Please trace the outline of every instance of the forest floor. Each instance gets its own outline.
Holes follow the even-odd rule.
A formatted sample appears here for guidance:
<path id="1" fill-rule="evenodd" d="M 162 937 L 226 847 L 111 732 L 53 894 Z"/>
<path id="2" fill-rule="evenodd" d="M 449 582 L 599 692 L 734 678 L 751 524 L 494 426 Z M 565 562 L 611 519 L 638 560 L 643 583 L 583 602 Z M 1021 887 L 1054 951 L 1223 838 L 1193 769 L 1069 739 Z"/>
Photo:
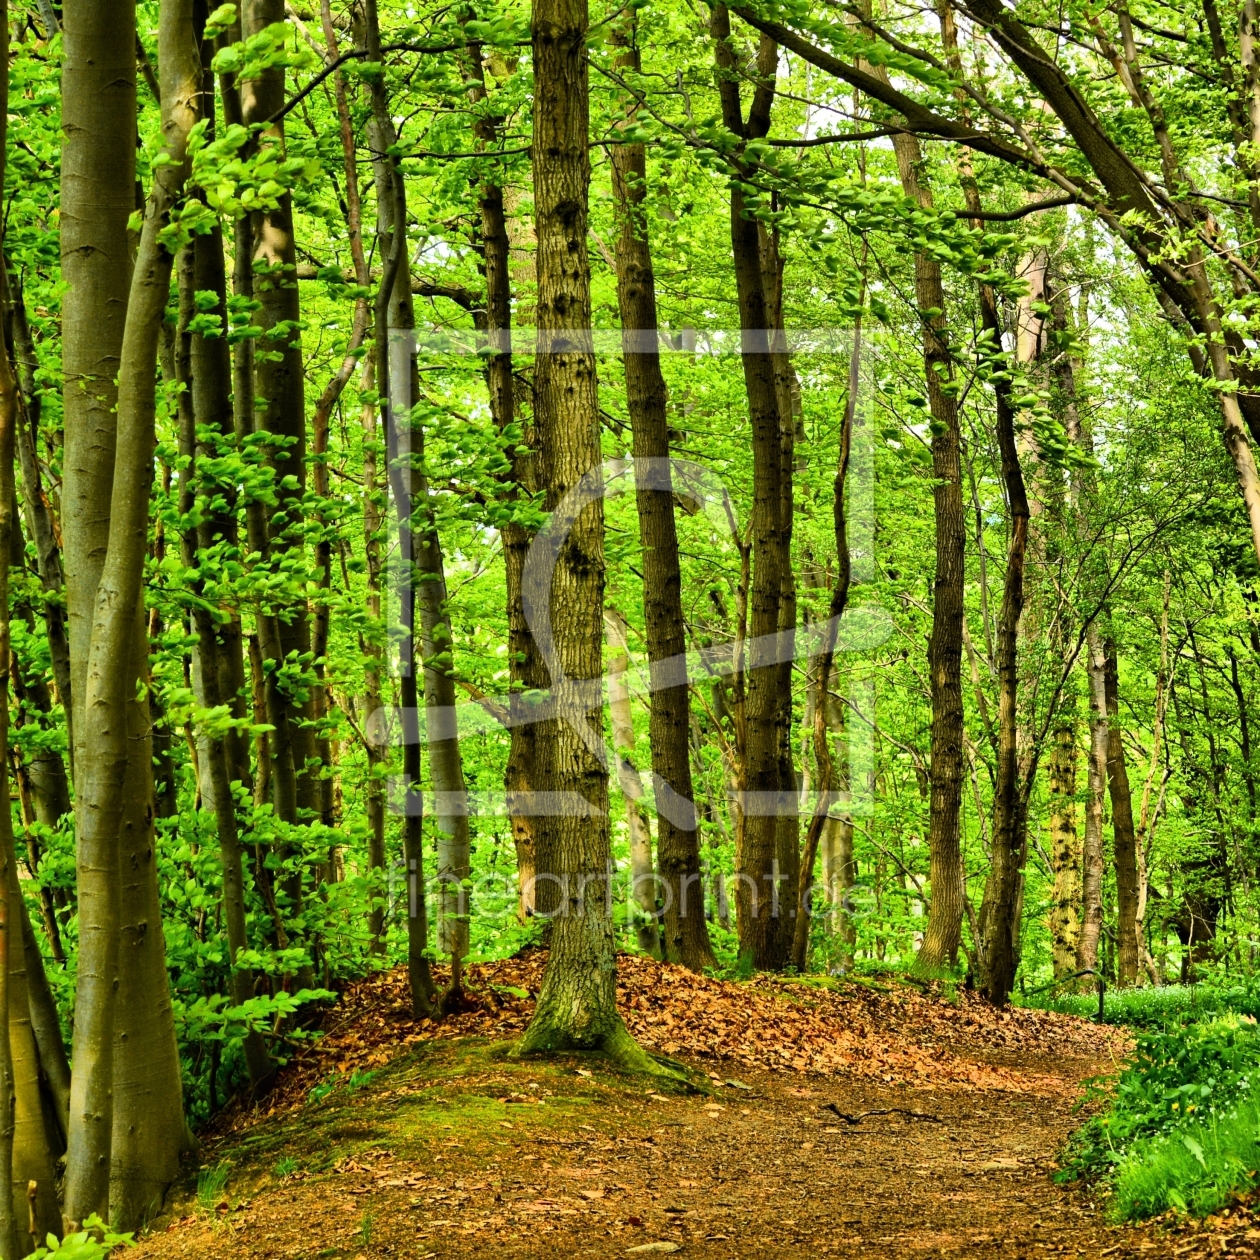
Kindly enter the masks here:
<path id="1" fill-rule="evenodd" d="M 472 969 L 472 1008 L 438 1025 L 410 1020 L 403 972 L 388 972 L 353 987 L 329 1014 L 325 1036 L 289 1066 L 263 1106 L 231 1110 L 205 1138 L 202 1160 L 136 1251 L 133 1260 L 327 1260 L 606 1257 L 668 1253 L 711 1260 L 783 1257 L 1141 1257 L 1260 1256 L 1260 1222 L 1242 1207 L 1194 1228 L 1159 1222 L 1139 1228 L 1110 1225 L 1088 1191 L 1053 1183 L 1056 1153 L 1081 1116 L 1074 1109 L 1084 1079 L 1111 1071 L 1128 1046 L 1123 1034 L 1066 1016 L 1020 1009 L 999 1014 L 968 995 L 926 997 L 908 986 L 764 978 L 744 985 L 710 980 L 639 958 L 621 958 L 619 999 L 630 1029 L 644 1043 L 687 1064 L 694 1085 L 681 1092 L 613 1071 L 596 1056 L 520 1062 L 506 1054 L 532 1010 L 544 956 L 536 954 Z"/>

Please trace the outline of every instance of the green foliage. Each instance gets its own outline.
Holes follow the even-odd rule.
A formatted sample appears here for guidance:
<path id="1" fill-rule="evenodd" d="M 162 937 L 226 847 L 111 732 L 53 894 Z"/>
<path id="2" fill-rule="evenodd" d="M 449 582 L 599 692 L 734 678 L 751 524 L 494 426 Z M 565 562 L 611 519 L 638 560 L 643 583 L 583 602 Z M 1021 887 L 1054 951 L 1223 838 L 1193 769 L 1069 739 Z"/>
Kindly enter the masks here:
<path id="1" fill-rule="evenodd" d="M 136 1245 L 133 1233 L 120 1233 L 110 1230 L 95 1213 L 85 1220 L 83 1230 L 70 1233 L 59 1240 L 51 1234 L 47 1236 L 46 1245 L 36 1248 L 31 1254 L 31 1260 L 42 1260 L 46 1257 L 53 1257 L 57 1260 L 102 1260 L 118 1249 Z"/>
<path id="2" fill-rule="evenodd" d="M 1260 1105 L 1260 1032 L 1251 1016 L 1228 1016 L 1139 1033 L 1134 1056 L 1116 1079 L 1094 1082 L 1092 1098 L 1106 1100 L 1104 1111 L 1090 1118 L 1071 1140 L 1060 1179 L 1103 1178 L 1112 1192 L 1117 1213 L 1127 1218 L 1150 1215 L 1172 1207 L 1210 1212 L 1231 1190 L 1249 1187 L 1256 1168 L 1254 1138 L 1242 1139 L 1250 1123 L 1252 1134 Z"/>

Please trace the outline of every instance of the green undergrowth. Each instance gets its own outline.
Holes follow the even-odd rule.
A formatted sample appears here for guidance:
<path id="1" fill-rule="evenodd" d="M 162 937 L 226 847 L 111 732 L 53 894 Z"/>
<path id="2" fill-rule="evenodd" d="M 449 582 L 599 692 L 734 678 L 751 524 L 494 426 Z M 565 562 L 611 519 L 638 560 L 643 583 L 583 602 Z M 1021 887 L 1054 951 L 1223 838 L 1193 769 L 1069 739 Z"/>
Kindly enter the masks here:
<path id="1" fill-rule="evenodd" d="M 294 1108 L 208 1143 L 200 1168 L 190 1169 L 167 1207 L 173 1216 L 227 1211 L 292 1178 L 324 1178 L 348 1160 L 369 1159 L 382 1152 L 421 1168 L 436 1164 L 449 1146 L 458 1145 L 466 1158 L 487 1159 L 523 1137 L 544 1142 L 575 1129 L 615 1134 L 627 1108 L 650 1094 L 709 1092 L 707 1082 L 691 1076 L 682 1081 L 621 1071 L 603 1055 L 578 1053 L 543 1059 L 512 1057 L 513 1044 L 462 1039 L 423 1043 L 378 1069 L 322 1081 Z"/>
<path id="2" fill-rule="evenodd" d="M 1104 1000 L 1103 1023 L 1146 1029 L 1160 1029 L 1170 1025 L 1206 1021 L 1221 1015 L 1241 1015 L 1260 1020 L 1260 989 L 1254 985 L 1203 983 L 1192 985 L 1171 985 L 1107 990 Z M 1098 1001 L 1095 991 L 1078 993 L 1050 992 L 1025 998 L 1021 1004 L 1034 1009 L 1047 1009 L 1091 1019 L 1097 1019 Z"/>
<path id="3" fill-rule="evenodd" d="M 1105 1103 L 1075 1134 L 1066 1150 L 1061 1180 L 1086 1179 L 1106 1185 L 1116 1217 L 1135 1221 L 1173 1209 L 1203 1217 L 1256 1185 L 1260 1169 L 1260 1032 L 1252 1016 L 1230 1014 L 1199 1022 L 1178 1023 L 1139 1032 L 1134 1054 L 1117 1078 L 1093 1081 L 1086 1100 Z"/>

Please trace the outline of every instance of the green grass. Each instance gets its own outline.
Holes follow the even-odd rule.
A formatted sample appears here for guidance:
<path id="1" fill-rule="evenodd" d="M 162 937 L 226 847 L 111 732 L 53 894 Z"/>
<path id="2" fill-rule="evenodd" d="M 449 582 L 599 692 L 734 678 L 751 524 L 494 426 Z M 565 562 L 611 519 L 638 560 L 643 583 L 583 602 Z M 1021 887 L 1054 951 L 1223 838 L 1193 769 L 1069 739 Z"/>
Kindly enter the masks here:
<path id="1" fill-rule="evenodd" d="M 1260 1086 L 1228 1114 L 1135 1143 L 1111 1176 L 1114 1211 L 1122 1219 L 1142 1219 L 1174 1209 L 1203 1218 L 1225 1205 L 1235 1193 L 1256 1187 L 1260 1164 Z"/>
<path id="2" fill-rule="evenodd" d="M 196 1194 L 198 1205 L 208 1211 L 213 1209 L 222 1199 L 231 1167 L 226 1162 L 212 1166 L 203 1168 L 198 1172 Z"/>

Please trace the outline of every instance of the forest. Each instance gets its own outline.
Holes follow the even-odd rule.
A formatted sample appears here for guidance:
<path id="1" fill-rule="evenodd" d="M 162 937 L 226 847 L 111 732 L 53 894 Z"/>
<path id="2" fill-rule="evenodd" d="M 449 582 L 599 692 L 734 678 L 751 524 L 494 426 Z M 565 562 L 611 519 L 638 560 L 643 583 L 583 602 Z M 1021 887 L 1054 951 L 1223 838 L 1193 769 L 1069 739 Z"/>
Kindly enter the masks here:
<path id="1" fill-rule="evenodd" d="M 942 1192 L 915 1208 L 942 1255 L 1024 1255 L 1011 1169 L 1040 1158 L 1032 1193 L 1072 1254 L 1186 1254 L 1184 1247 L 1247 1249 L 1260 1151 L 1260 747 L 1260 12 L 1254 0 L 596 0 L 61 0 L 4 0 L 0 224 L 0 749 L 11 801 L 0 825 L 0 1184 L 0 1255 L 93 1260 L 141 1236 L 140 1255 L 472 1255 L 487 1243 L 454 1231 L 436 1143 L 462 1131 L 468 1178 L 496 1176 L 516 1113 L 558 1111 L 614 1148 L 653 1107 L 678 1109 L 667 1179 L 703 1198 L 693 1126 L 723 1114 L 722 1162 L 831 1116 L 799 1160 L 831 1167 L 867 1130 L 893 1166 L 955 1176 L 959 1149 L 986 1151 L 987 1234 Z M 924 1253 L 818 1201 L 742 1248 L 698 1207 L 614 1211 L 632 1176 L 532 1201 L 549 1224 L 499 1235 L 503 1255 Z M 413 1203 L 357 1208 L 354 1237 L 231 1223 L 270 1187 L 317 1197 L 408 1147 Z M 419 1128 L 296 1154 L 321 1123 L 415 1094 Z M 747 1201 L 748 1221 L 776 1221 L 788 1209 Z"/>

